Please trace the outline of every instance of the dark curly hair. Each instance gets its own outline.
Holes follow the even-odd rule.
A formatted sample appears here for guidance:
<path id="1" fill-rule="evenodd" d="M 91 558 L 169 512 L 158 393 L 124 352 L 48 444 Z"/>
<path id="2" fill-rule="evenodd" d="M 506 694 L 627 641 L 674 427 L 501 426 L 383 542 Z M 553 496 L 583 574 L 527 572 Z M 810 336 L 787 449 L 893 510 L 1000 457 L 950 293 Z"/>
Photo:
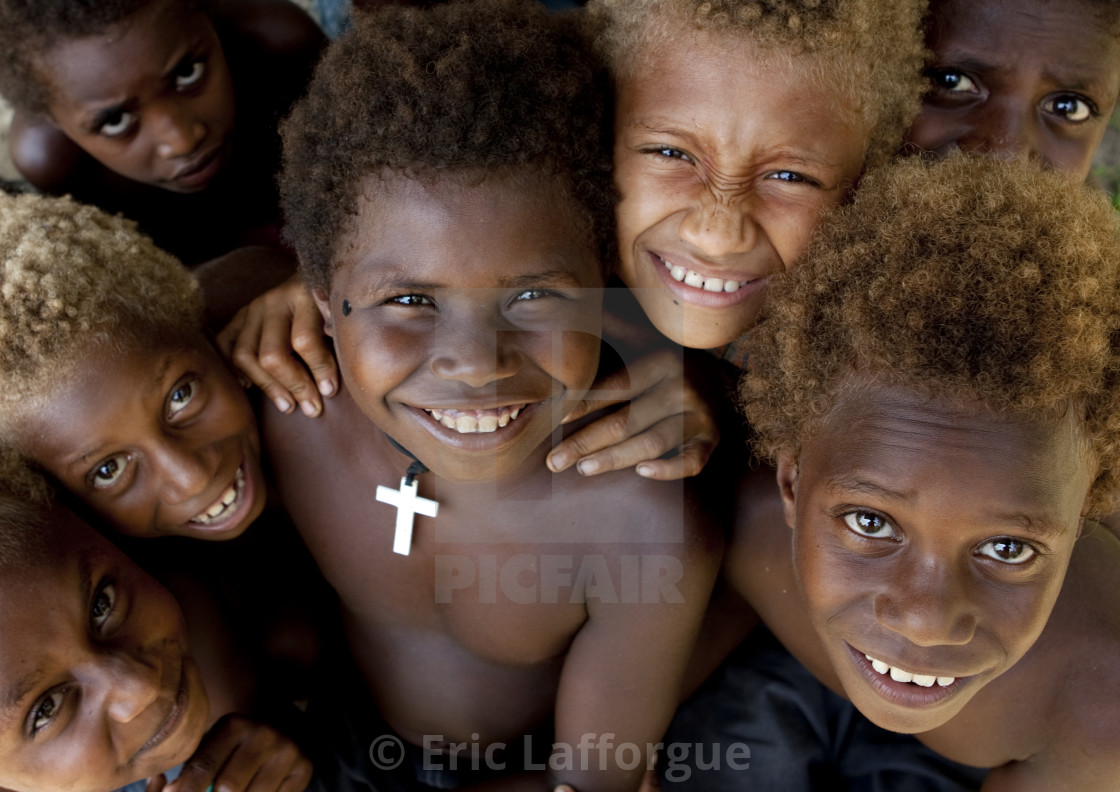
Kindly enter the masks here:
<path id="1" fill-rule="evenodd" d="M 1079 410 L 1083 435 L 1099 467 L 1089 500 L 1089 514 L 1100 515 L 1116 507 L 1120 488 L 1120 222 L 1103 194 L 1075 183 L 1066 173 L 1043 171 L 1028 162 L 1010 163 L 959 155 L 937 164 L 915 157 L 869 173 L 860 184 L 852 204 L 835 211 L 822 224 L 804 259 L 793 270 L 773 279 L 761 323 L 746 340 L 751 362 L 740 388 L 742 408 L 756 435 L 758 451 L 770 458 L 799 454 L 800 443 L 816 431 L 857 373 L 964 404 L 977 403 L 1012 418 Z"/>
<path id="2" fill-rule="evenodd" d="M 610 168 L 609 82 L 585 42 L 578 18 L 552 15 L 532 0 L 477 0 L 422 8 L 393 6 L 354 15 L 354 28 L 327 49 L 307 93 L 282 126 L 284 164 L 280 182 L 287 238 L 299 252 L 303 275 L 312 286 L 329 287 L 334 249 L 357 213 L 358 197 L 372 176 L 393 172 L 420 179 L 533 171 L 555 176 L 571 196 L 579 220 L 589 229 L 589 241 L 605 266 L 614 261 L 613 191 Z"/>
<path id="3" fill-rule="evenodd" d="M 29 113 L 40 115 L 46 114 L 49 99 L 49 87 L 38 72 L 39 61 L 60 39 L 85 37 L 102 33 L 108 28 L 130 17 L 159 0 L 0 0 L 0 93 L 14 106 Z M 206 0 L 174 0 L 189 8 L 201 7 Z"/>

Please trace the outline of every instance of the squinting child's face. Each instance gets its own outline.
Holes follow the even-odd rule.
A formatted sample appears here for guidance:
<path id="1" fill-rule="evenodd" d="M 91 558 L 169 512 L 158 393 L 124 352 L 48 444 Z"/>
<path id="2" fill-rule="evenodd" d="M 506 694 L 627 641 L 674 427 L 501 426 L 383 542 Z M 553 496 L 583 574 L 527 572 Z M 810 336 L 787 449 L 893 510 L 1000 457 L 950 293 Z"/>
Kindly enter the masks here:
<path id="1" fill-rule="evenodd" d="M 1015 664 L 1037 640 L 1056 601 L 1081 524 L 1081 515 L 1092 476 L 1073 409 L 1062 419 L 1009 423 L 986 411 L 968 416 L 902 388 L 869 383 L 833 410 L 820 433 L 804 444 L 797 464 L 780 462 L 778 478 L 794 538 L 795 566 L 813 623 L 847 696 L 873 722 L 892 731 L 916 733 L 936 728 L 957 714 L 983 686 Z"/>
<path id="2" fill-rule="evenodd" d="M 1026 153 L 1050 166 L 1086 177 L 1120 93 L 1120 39 L 1095 18 L 1091 5 L 1076 1 L 1048 2 L 1041 0 L 941 0 L 934 4 L 928 40 L 935 57 L 928 71 L 932 83 L 919 117 L 908 134 L 909 140 L 921 148 L 943 155 L 955 148 L 1007 158 Z"/>
<path id="3" fill-rule="evenodd" d="M 697 349 L 727 344 L 755 323 L 769 276 L 789 268 L 800 256 L 823 211 L 841 201 L 862 171 L 869 131 L 858 126 L 837 97 L 818 86 L 803 62 L 765 63 L 747 41 L 736 45 L 720 34 L 682 27 L 671 46 L 617 85 L 615 167 L 622 199 L 617 209 L 621 276 L 658 330 L 673 341 Z"/>
<path id="4" fill-rule="evenodd" d="M 175 345 L 153 343 L 140 349 L 133 343 L 118 351 L 98 346 L 90 350 L 90 363 L 53 389 L 47 405 L 23 426 L 17 439 L 21 451 L 124 534 L 139 537 L 177 535 L 210 540 L 230 539 L 242 533 L 264 508 L 265 489 L 255 417 L 246 395 L 215 351 L 200 336 L 193 344 Z"/>
<path id="5" fill-rule="evenodd" d="M 132 180 L 180 193 L 195 193 L 209 186 L 230 159 L 234 122 L 234 97 L 232 81 L 219 39 L 209 19 L 200 11 L 187 11 L 179 0 L 158 0 L 102 35 L 61 40 L 40 57 L 38 67 L 50 90 L 49 114 L 54 123 L 75 143 L 108 168 Z"/>
<path id="6" fill-rule="evenodd" d="M 544 176 L 515 180 L 494 178 L 461 186 L 445 178 L 429 186 L 397 175 L 370 181 L 369 199 L 362 199 L 352 235 L 341 244 L 329 296 L 319 289 L 315 295 L 334 341 L 342 376 L 350 395 L 373 422 L 443 478 L 460 481 L 491 480 L 508 474 L 540 447 L 590 386 L 597 368 L 603 280 L 588 230 L 575 220 L 566 195 Z"/>
<path id="7" fill-rule="evenodd" d="M 199 742 L 209 722 L 209 703 L 198 667 L 190 655 L 185 625 L 178 605 L 172 595 L 91 528 L 69 517 L 65 526 L 50 529 L 58 534 L 50 563 L 6 570 L 0 581 L 0 689 L 7 691 L 0 716 L 0 785 L 6 789 L 104 792 L 167 770 L 188 758 Z"/>

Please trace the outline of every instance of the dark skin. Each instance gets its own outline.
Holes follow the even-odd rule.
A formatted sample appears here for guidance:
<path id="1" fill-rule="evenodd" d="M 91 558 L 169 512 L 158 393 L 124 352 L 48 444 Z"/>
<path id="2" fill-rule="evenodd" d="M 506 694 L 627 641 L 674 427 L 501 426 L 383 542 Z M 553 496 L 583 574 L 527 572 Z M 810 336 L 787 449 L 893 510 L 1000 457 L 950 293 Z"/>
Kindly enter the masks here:
<path id="1" fill-rule="evenodd" d="M 827 687 L 851 700 L 869 719 L 886 728 L 909 733 L 949 759 L 990 769 L 983 792 L 1114 789 L 1117 773 L 1115 701 L 1120 687 L 1120 666 L 1114 661 L 1120 629 L 1120 599 L 1114 583 L 1120 564 L 1120 543 L 1114 534 L 1079 516 L 1093 469 L 1084 455 L 1072 412 L 1059 420 L 1009 422 L 982 410 L 966 415 L 902 389 L 885 387 L 877 396 L 871 389 L 835 408 L 819 434 L 803 442 L 799 456 L 780 460 L 775 488 L 772 470 L 752 470 L 741 481 L 736 532 L 726 559 L 725 576 L 789 650 Z M 866 655 L 915 676 L 910 682 L 873 667 Z"/>
<path id="2" fill-rule="evenodd" d="M 16 109 L 10 141 L 12 159 L 28 181 L 47 194 L 69 193 L 82 200 L 134 218 L 159 244 L 193 265 L 245 244 L 281 245 L 273 175 L 279 160 L 276 125 L 307 80 L 326 39 L 308 16 L 285 0 L 230 0 L 217 4 L 212 17 L 182 9 L 174 0 L 157 0 L 130 18 L 110 27 L 102 36 L 58 40 L 38 62 L 39 76 L 52 92 L 46 117 L 36 117 Z"/>
<path id="3" fill-rule="evenodd" d="M 576 404 L 594 377 L 597 352 L 598 268 L 557 191 L 491 180 L 467 188 L 423 187 L 392 177 L 391 200 L 365 200 L 329 291 L 316 293 L 340 362 L 342 388 L 317 419 L 269 411 L 262 417 L 265 443 L 285 505 L 343 606 L 350 646 L 381 714 L 403 738 L 421 746 L 426 735 L 453 742 L 520 745 L 521 737 L 553 719 L 556 743 L 577 747 L 585 734 L 615 733 L 614 742 L 657 743 L 673 714 L 686 664 L 713 583 L 720 550 L 682 483 L 659 483 L 618 472 L 585 479 L 572 470 L 553 475 L 544 464 L 558 416 Z M 411 460 L 389 443 L 387 433 L 424 459 L 433 471 L 419 476 L 419 495 L 441 503 L 436 519 L 417 516 L 408 556 L 392 553 L 394 509 L 372 499 L 378 484 L 396 487 Z M 549 789 L 561 780 L 584 790 L 637 790 L 645 764 L 625 771 L 610 758 L 602 771 L 595 752 L 588 767 L 501 777 L 477 789 Z M 526 406 L 505 425 L 482 435 L 437 424 L 430 415 L 503 414 L 518 403 Z M 647 578 L 649 596 L 627 593 L 622 577 L 637 556 L 652 568 L 666 564 L 667 578 Z M 449 563 L 477 574 L 474 587 L 450 588 Z M 586 574 L 593 565 L 618 589 L 614 604 Z M 483 588 L 487 567 L 512 577 L 488 597 Z M 564 355 L 552 357 L 553 343 L 563 343 Z"/>

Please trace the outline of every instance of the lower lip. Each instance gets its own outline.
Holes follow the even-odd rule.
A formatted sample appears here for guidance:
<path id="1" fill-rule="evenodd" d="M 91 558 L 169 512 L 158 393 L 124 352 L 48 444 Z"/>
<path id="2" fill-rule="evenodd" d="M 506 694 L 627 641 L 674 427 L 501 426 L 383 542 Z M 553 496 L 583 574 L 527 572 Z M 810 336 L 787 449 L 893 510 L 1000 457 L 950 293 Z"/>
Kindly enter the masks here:
<path id="1" fill-rule="evenodd" d="M 553 400 L 528 402 L 520 411 L 518 417 L 511 420 L 507 425 L 492 432 L 461 433 L 442 424 L 421 408 L 409 408 L 426 430 L 434 436 L 443 444 L 466 452 L 490 453 L 500 450 L 520 437 L 535 416 L 549 405 L 554 404 Z"/>
<path id="2" fill-rule="evenodd" d="M 144 744 L 138 752 L 140 754 L 150 751 L 166 741 L 180 726 L 188 709 L 188 681 L 186 669 L 181 666 L 180 672 L 181 678 L 172 710 L 153 736 Z"/>
<path id="3" fill-rule="evenodd" d="M 194 189 L 202 189 L 218 175 L 225 161 L 220 148 L 202 168 L 174 179 L 175 183 L 183 187 Z"/>
<path id="4" fill-rule="evenodd" d="M 228 533 L 240 528 L 243 521 L 253 506 L 255 494 L 254 483 L 247 459 L 243 459 L 239 469 L 242 474 L 242 484 L 237 496 L 236 508 L 230 513 L 221 519 L 207 523 L 202 523 L 190 521 L 185 525 L 187 532 L 193 535 L 203 534 L 208 538 L 219 538 L 219 534 Z"/>
<path id="5" fill-rule="evenodd" d="M 682 302 L 709 308 L 724 309 L 733 307 L 751 298 L 764 288 L 768 279 L 763 276 L 743 284 L 735 292 L 712 292 L 687 285 L 683 282 L 674 279 L 660 257 L 655 253 L 647 251 L 646 256 L 665 286 L 680 298 Z"/>
<path id="6" fill-rule="evenodd" d="M 845 644 L 858 668 L 876 692 L 893 704 L 911 708 L 925 708 L 937 706 L 957 693 L 962 687 L 968 683 L 971 677 L 958 678 L 950 685 L 943 687 L 936 684 L 928 688 L 910 683 L 894 681 L 888 674 L 881 674 L 874 670 L 870 662 L 865 655 L 849 645 Z"/>

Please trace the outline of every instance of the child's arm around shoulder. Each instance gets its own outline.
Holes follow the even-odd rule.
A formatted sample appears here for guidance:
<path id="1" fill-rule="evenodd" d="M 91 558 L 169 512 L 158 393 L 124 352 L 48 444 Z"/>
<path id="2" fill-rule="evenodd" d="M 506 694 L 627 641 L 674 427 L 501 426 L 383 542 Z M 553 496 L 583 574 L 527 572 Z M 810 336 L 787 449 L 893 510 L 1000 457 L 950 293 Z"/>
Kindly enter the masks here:
<path id="1" fill-rule="evenodd" d="M 632 525 L 640 525 L 644 539 L 605 550 L 609 570 L 638 569 L 638 586 L 627 585 L 624 571 L 616 573 L 615 597 L 596 595 L 592 585 L 586 585 L 587 619 L 572 642 L 561 675 L 555 714 L 555 742 L 574 757 L 571 770 L 554 771 L 552 780 L 570 784 L 582 792 L 638 789 L 653 752 L 649 749 L 661 740 L 680 699 L 686 669 L 706 611 L 722 557 L 724 538 L 699 508 L 687 482 L 648 482 L 617 472 L 616 496 L 632 513 Z M 619 759 L 631 766 L 640 755 L 641 761 L 629 771 L 619 766 Z M 580 750 L 589 740 L 600 748 Z"/>

